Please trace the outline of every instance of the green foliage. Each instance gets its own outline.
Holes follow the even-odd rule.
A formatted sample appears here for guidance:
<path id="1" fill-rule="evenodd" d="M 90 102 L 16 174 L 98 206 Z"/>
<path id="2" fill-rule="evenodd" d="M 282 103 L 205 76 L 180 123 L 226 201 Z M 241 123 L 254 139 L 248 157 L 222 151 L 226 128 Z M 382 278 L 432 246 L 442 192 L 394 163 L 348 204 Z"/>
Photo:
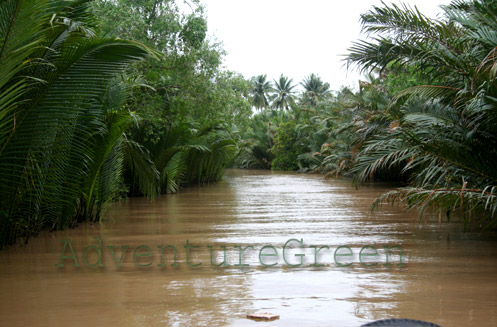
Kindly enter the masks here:
<path id="1" fill-rule="evenodd" d="M 294 88 L 297 86 L 293 84 L 293 79 L 290 79 L 282 74 L 279 79 L 274 81 L 274 97 L 272 107 L 282 110 L 287 110 L 295 103 L 295 99 Z"/>
<path id="2" fill-rule="evenodd" d="M 413 9 L 406 7 L 388 6 L 376 7 L 362 17 L 364 31 L 379 35 L 371 42 L 362 40 L 352 47 L 348 60 L 366 70 L 376 67 L 384 69 L 393 64 L 413 69 L 423 69 L 439 85 L 419 85 L 407 88 L 396 95 L 386 109 L 397 108 L 398 118 L 394 127 L 369 139 L 359 155 L 359 160 L 356 169 L 359 180 L 367 180 L 374 176 L 378 170 L 397 166 L 410 176 L 412 187 L 400 189 L 385 195 L 379 200 L 395 200 L 406 201 L 409 207 L 433 207 L 442 214 L 446 212 L 457 212 L 465 219 L 479 219 L 488 226 L 495 227 L 496 197 L 494 190 L 497 183 L 497 168 L 495 163 L 497 139 L 497 129 L 495 117 L 496 77 L 494 72 L 497 18 L 497 9 L 490 1 L 456 1 L 444 8 L 445 18 L 437 20 L 429 19 Z"/>
<path id="3" fill-rule="evenodd" d="M 237 130 L 245 130 L 251 113 L 251 107 L 249 103 L 250 83 L 238 74 L 222 71 L 220 67 L 223 52 L 218 45 L 206 39 L 207 28 L 202 7 L 197 1 L 187 2 L 191 10 L 191 14 L 183 14 L 175 2 L 154 0 L 138 2 L 127 0 L 95 2 L 94 9 L 100 19 L 102 31 L 121 37 L 129 38 L 150 45 L 163 53 L 160 61 L 147 61 L 137 64 L 131 73 L 143 77 L 143 81 L 147 86 L 136 88 L 126 105 L 136 111 L 141 120 L 130 134 L 131 139 L 144 146 L 160 175 L 160 192 L 177 192 L 182 185 L 212 182 L 219 179 L 224 168 L 231 162 L 238 146 Z M 132 194 L 141 194 L 142 190 L 132 172 L 126 173 Z"/>
<path id="4" fill-rule="evenodd" d="M 3 185 L 0 191 L 0 230 L 0 247 L 14 242 L 20 237 L 29 237 L 44 228 L 57 229 L 72 226 L 84 220 L 98 221 L 105 206 L 128 191 L 132 194 L 152 197 L 160 193 L 176 192 L 183 186 L 217 181 L 239 152 L 239 129 L 246 129 L 251 110 L 249 102 L 249 83 L 237 74 L 221 71 L 219 67 L 222 50 L 206 41 L 206 24 L 202 14 L 203 9 L 195 1 L 191 14 L 183 15 L 174 1 L 49 1 L 7 0 L 0 4 L 0 56 L 2 75 L 0 80 L 0 181 Z M 132 39 L 126 41 L 114 37 Z"/>
<path id="5" fill-rule="evenodd" d="M 328 83 L 324 83 L 317 75 L 311 74 L 310 76 L 305 78 L 301 84 L 304 88 L 304 92 L 302 96 L 302 105 L 309 105 L 312 107 L 316 107 L 319 101 L 323 100 L 330 95 L 330 87 Z"/>
<path id="6" fill-rule="evenodd" d="M 283 109 L 288 115 L 260 115 L 255 115 L 254 120 L 264 118 L 257 130 L 270 131 L 266 126 L 276 125 L 274 143 L 270 148 L 262 139 L 246 148 L 253 158 L 261 152 L 259 146 L 271 149 L 274 156 L 272 168 L 326 173 L 327 177 L 339 175 L 354 176 L 356 181 L 391 180 L 409 183 L 408 187 L 398 189 L 381 196 L 375 205 L 379 205 L 382 201 L 405 201 L 410 208 L 432 208 L 447 217 L 456 212 L 464 221 L 475 220 L 490 227 L 496 227 L 497 195 L 497 166 L 496 162 L 497 136 L 496 114 L 497 102 L 497 51 L 497 8 L 493 2 L 474 0 L 454 2 L 444 8 L 444 16 L 432 20 L 415 9 L 408 6 L 387 5 L 375 6 L 361 17 L 362 28 L 369 38 L 354 43 L 347 58 L 348 65 L 355 65 L 362 71 L 368 73 L 365 80 L 360 82 L 358 91 L 343 89 L 331 96 L 327 86 L 313 73 L 300 84 L 305 90 L 296 98 L 300 101 L 290 101 L 291 81 L 282 75 L 273 92 L 273 107 Z M 288 102 L 281 102 L 286 95 Z"/>
<path id="7" fill-rule="evenodd" d="M 235 133 L 221 123 L 214 122 L 197 129 L 193 125 L 184 123 L 172 125 L 153 126 L 149 129 L 144 126 L 132 130 L 131 135 L 138 143 L 143 145 L 145 151 L 149 156 L 153 166 L 157 169 L 159 176 L 159 182 L 157 186 L 161 193 L 174 193 L 179 191 L 182 186 L 189 186 L 197 184 L 211 183 L 220 180 L 225 169 L 234 159 L 238 151 L 238 139 Z M 127 177 L 127 182 L 131 187 L 131 193 L 137 195 L 144 193 L 133 172 L 128 172 Z M 153 137 L 147 131 L 156 133 Z M 151 123 L 145 121 L 141 123 Z"/>
<path id="8" fill-rule="evenodd" d="M 244 141 L 239 156 L 237 157 L 236 166 L 243 168 L 247 168 L 270 169 L 274 155 L 271 151 L 273 144 L 275 130 L 277 126 L 275 123 L 278 116 L 272 115 L 274 112 L 263 111 L 251 117 L 249 124 L 242 137 Z"/>
<path id="9" fill-rule="evenodd" d="M 93 31 L 94 20 L 88 9 L 88 1 L 44 1 L 13 0 L 2 2 L 0 8 L 1 60 L 3 69 L 1 89 L 3 96 L 0 118 L 0 184 L 0 211 L 7 213 L 0 222 L 0 247 L 15 242 L 18 237 L 28 237 L 43 228 L 62 228 L 82 219 L 95 219 L 102 207 L 116 194 L 116 185 L 108 181 L 117 179 L 122 161 L 120 150 L 122 133 L 129 121 L 129 112 L 114 112 L 106 100 L 111 88 L 111 81 L 131 63 L 147 56 L 151 52 L 144 46 L 134 42 L 96 37 Z"/>
<path id="10" fill-rule="evenodd" d="M 296 144 L 297 140 L 296 121 L 290 121 L 280 124 L 276 130 L 276 136 L 272 151 L 274 153 L 274 157 L 271 168 L 274 170 L 298 170 L 297 162 L 297 158 L 299 151 L 298 147 Z"/>
<path id="11" fill-rule="evenodd" d="M 188 173 L 185 182 L 187 185 L 202 184 L 215 182 L 220 180 L 225 169 L 235 158 L 239 151 L 237 143 L 228 130 L 220 125 L 215 125 L 201 129 L 196 133 L 195 146 L 190 146 L 185 161 Z"/>
<path id="12" fill-rule="evenodd" d="M 136 65 L 131 73 L 143 77 L 143 83 L 149 86 L 135 89 L 127 105 L 139 114 L 142 119 L 158 122 L 181 121 L 185 123 L 221 120 L 241 124 L 252 113 L 248 102 L 249 84 L 240 75 L 220 70 L 221 58 L 224 53 L 218 44 L 209 41 L 206 37 L 207 28 L 202 6 L 196 1 L 186 1 L 192 13 L 184 14 L 175 1 L 153 0 L 143 1 L 120 0 L 116 1 L 98 1 L 93 4 L 93 8 L 99 19 L 102 33 L 133 40 L 143 43 L 163 53 L 160 61 L 154 60 L 147 60 Z"/>
<path id="13" fill-rule="evenodd" d="M 389 93 L 395 95 L 409 88 L 421 85 L 443 85 L 443 77 L 436 77 L 429 73 L 419 67 L 414 66 L 398 67 L 394 64 L 390 64 L 384 69 L 382 73 L 385 89 L 389 91 Z"/>
<path id="14" fill-rule="evenodd" d="M 199 49 L 204 41 L 206 36 L 207 28 L 207 24 L 204 18 L 191 15 L 188 19 L 180 33 L 180 37 L 183 41 L 187 47 L 190 47 L 194 49 Z"/>
<path id="15" fill-rule="evenodd" d="M 368 39 L 353 43 L 346 62 L 368 73 L 357 91 L 344 88 L 335 93 L 315 74 L 311 74 L 299 84 L 304 89 L 299 93 L 293 80 L 283 75 L 272 83 L 262 74 L 248 81 L 238 74 L 221 70 L 223 50 L 208 38 L 204 8 L 196 0 L 186 1 L 190 11 L 185 14 L 174 0 L 102 0 L 98 1 L 26 0 L 3 0 L 0 5 L 0 212 L 0 248 L 44 229 L 60 229 L 87 220 L 98 221 L 105 206 L 125 193 L 152 197 L 157 194 L 178 192 L 182 187 L 218 181 L 228 166 L 324 173 L 328 177 L 340 175 L 355 177 L 356 181 L 389 180 L 408 182 L 410 186 L 385 193 L 374 205 L 387 201 L 405 201 L 409 207 L 432 208 L 448 217 L 455 212 L 466 220 L 478 219 L 490 227 L 496 227 L 497 195 L 497 99 L 497 7 L 493 2 L 477 0 L 457 0 L 444 7 L 444 15 L 437 19 L 427 18 L 414 7 L 381 4 L 360 17 Z"/>
<path id="16" fill-rule="evenodd" d="M 266 75 L 258 75 L 260 76 L 253 77 L 251 81 L 251 85 L 252 101 L 253 106 L 257 109 L 266 109 L 270 107 L 269 98 L 269 93 L 273 91 L 273 88 L 270 81 L 266 81 L 267 77 Z"/>

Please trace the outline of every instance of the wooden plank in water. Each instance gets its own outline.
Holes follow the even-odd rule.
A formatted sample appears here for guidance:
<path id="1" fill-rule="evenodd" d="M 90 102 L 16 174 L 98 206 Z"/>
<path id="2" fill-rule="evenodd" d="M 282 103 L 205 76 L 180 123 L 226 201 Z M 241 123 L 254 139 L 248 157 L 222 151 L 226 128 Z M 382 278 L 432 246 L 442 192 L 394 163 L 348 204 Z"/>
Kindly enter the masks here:
<path id="1" fill-rule="evenodd" d="M 271 321 L 279 319 L 280 317 L 281 316 L 269 313 L 265 312 L 267 313 L 261 313 L 247 314 L 246 318 L 259 321 Z"/>

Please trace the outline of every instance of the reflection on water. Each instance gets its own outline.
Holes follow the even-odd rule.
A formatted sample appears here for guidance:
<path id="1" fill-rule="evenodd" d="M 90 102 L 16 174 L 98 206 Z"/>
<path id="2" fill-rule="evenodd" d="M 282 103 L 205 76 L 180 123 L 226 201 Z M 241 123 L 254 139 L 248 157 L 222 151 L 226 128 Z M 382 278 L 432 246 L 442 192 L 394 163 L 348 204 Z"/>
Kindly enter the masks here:
<path id="1" fill-rule="evenodd" d="M 460 224 L 441 224 L 429 217 L 418 226 L 418 218 L 399 207 L 384 207 L 372 214 L 369 209 L 372 200 L 386 190 L 387 186 L 373 186 L 356 189 L 347 181 L 324 181 L 321 176 L 231 170 L 220 184 L 184 190 L 181 194 L 163 196 L 153 201 L 139 198 L 117 203 L 106 213 L 104 222 L 93 226 L 86 224 L 74 230 L 43 234 L 26 245 L 0 252 L 0 325 L 11 326 L 104 326 L 356 326 L 372 320 L 397 317 L 421 319 L 447 326 L 497 326 L 497 241 L 494 235 L 481 235 L 476 232 L 461 233 Z M 98 244 L 96 235 L 102 239 L 102 267 L 86 268 L 82 257 L 85 247 Z M 368 244 L 378 249 L 378 266 L 364 267 L 358 261 L 358 252 Z M 354 254 L 352 266 L 347 267 L 336 266 L 333 253 L 340 246 L 348 246 Z M 384 246 L 401 245 L 406 266 L 398 267 L 398 255 L 391 256 L 392 266 L 384 267 Z M 291 267 L 283 261 L 281 250 L 289 239 L 303 240 L 304 249 L 300 249 L 295 241 L 286 256 L 293 265 L 300 260 L 294 254 L 305 254 L 303 266 Z M 73 267 L 74 259 L 64 259 L 62 268 L 55 267 L 64 245 L 63 238 L 70 241 L 80 267 Z M 245 318 L 245 314 L 260 311 L 278 314 L 282 319 L 269 323 L 257 323 Z M 278 262 L 272 267 L 262 265 L 258 251 L 265 245 L 273 245 L 280 255 L 262 258 L 264 263 Z M 310 246 L 329 246 L 320 253 L 321 267 L 313 267 L 315 250 Z M 87 263 L 97 263 L 97 250 L 87 250 Z M 226 246 L 226 267 L 212 267 L 210 245 L 213 251 L 212 262 L 220 265 L 225 257 L 221 246 Z M 188 261 L 185 247 L 187 240 L 191 246 Z M 132 257 L 136 248 L 144 256 Z M 175 264 L 172 245 L 176 247 L 177 259 Z M 240 258 L 240 248 L 249 247 Z M 249 266 L 237 267 L 240 261 Z M 72 253 L 66 248 L 65 256 Z"/>

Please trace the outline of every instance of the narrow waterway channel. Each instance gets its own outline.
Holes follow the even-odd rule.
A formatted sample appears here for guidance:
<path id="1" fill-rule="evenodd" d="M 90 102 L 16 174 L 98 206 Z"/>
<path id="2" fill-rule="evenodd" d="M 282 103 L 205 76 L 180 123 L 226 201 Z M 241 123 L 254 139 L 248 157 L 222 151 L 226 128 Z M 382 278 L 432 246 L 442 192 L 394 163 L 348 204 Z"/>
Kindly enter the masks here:
<path id="1" fill-rule="evenodd" d="M 229 170 L 219 184 L 187 189 L 178 194 L 162 196 L 152 201 L 142 198 L 135 198 L 113 204 L 102 223 L 81 225 L 77 229 L 39 235 L 24 246 L 10 248 L 0 253 L 0 326 L 305 326 L 357 326 L 377 319 L 401 317 L 427 320 L 447 327 L 468 326 L 497 326 L 497 239 L 494 234 L 482 234 L 476 231 L 462 232 L 460 223 L 438 223 L 438 218 L 429 216 L 419 221 L 417 214 L 409 214 L 401 207 L 384 206 L 372 213 L 369 204 L 389 187 L 385 184 L 356 188 L 348 181 L 335 180 L 325 181 L 322 176 L 245 170 Z M 256 312 L 268 312 L 280 315 L 280 319 L 269 323 L 249 321 L 245 315 Z"/>

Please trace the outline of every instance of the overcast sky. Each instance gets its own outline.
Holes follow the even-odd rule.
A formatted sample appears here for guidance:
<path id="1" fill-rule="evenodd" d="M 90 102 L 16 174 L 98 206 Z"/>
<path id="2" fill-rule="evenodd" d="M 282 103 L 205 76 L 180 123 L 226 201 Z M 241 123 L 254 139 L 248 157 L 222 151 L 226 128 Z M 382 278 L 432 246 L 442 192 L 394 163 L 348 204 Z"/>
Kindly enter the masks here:
<path id="1" fill-rule="evenodd" d="M 342 60 L 352 42 L 360 37 L 359 17 L 361 13 L 367 12 L 373 4 L 380 5 L 381 0 L 212 0 L 201 0 L 206 5 L 209 35 L 214 36 L 223 43 L 223 48 L 228 52 L 224 62 L 227 69 L 239 72 L 247 78 L 261 74 L 267 74 L 270 79 L 276 79 L 282 73 L 292 78 L 297 83 L 310 74 L 315 72 L 325 81 L 330 83 L 332 89 L 337 90 L 342 85 L 356 86 L 359 75 L 356 71 L 347 71 Z M 449 4 L 451 0 L 409 0 L 403 2 L 417 6 L 421 12 L 434 18 L 440 11 L 439 4 Z M 390 0 L 385 3 L 399 2 Z"/>

